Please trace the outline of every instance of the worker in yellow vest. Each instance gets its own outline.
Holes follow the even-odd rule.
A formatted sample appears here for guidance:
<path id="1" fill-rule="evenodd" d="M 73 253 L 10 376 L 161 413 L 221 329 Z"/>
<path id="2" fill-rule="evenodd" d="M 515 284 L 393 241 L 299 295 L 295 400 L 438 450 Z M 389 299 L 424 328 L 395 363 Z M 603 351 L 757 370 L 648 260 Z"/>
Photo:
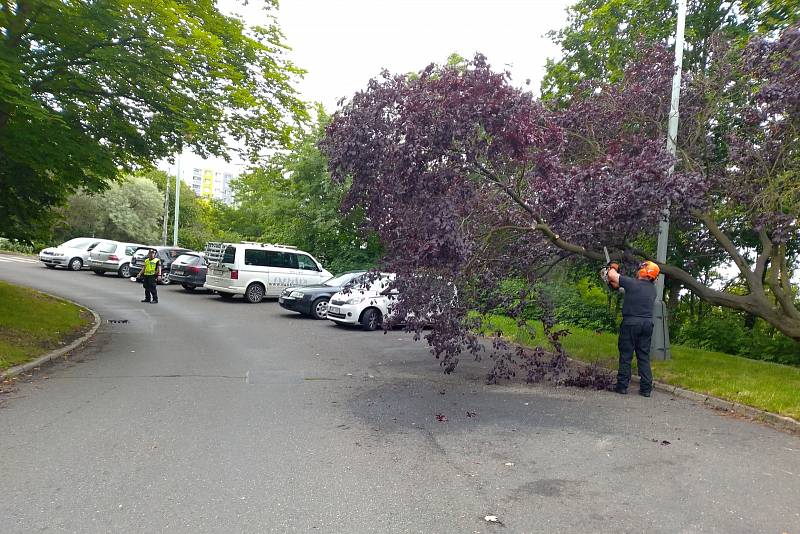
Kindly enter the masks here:
<path id="1" fill-rule="evenodd" d="M 157 281 L 161 276 L 161 264 L 160 259 L 156 257 L 156 249 L 150 249 L 147 257 L 144 261 L 144 265 L 137 277 L 143 279 L 145 298 L 140 302 L 153 303 L 158 303 L 157 285 Z"/>

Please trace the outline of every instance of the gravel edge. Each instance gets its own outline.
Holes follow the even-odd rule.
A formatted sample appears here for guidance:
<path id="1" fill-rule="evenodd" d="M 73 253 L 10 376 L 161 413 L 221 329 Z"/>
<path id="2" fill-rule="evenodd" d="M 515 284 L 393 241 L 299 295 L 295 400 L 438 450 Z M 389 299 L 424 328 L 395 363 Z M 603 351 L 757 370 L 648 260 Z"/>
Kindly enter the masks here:
<path id="1" fill-rule="evenodd" d="M 85 334 L 68 345 L 52 351 L 36 359 L 21 365 L 10 368 L 0 374 L 0 380 L 12 378 L 38 367 L 79 347 L 92 338 L 98 329 L 101 323 L 100 316 L 93 310 L 83 305 L 68 299 L 35 289 L 37 291 L 55 299 L 66 302 L 87 310 L 93 315 L 94 323 L 90 329 Z"/>

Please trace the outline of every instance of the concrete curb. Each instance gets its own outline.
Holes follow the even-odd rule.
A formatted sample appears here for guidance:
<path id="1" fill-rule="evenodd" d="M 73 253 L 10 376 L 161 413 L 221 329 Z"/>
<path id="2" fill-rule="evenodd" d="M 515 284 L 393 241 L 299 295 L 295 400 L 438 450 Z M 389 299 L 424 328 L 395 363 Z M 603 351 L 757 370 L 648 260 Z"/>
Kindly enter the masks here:
<path id="1" fill-rule="evenodd" d="M 776 429 L 800 435 L 800 421 L 756 408 L 709 395 L 688 390 L 654 380 L 653 389 L 681 398 L 693 401 L 713 409 L 737 414 L 766 424 Z M 569 361 L 580 366 L 587 367 L 592 364 L 568 357 Z M 531 348 L 517 343 L 504 336 L 505 340 L 514 345 L 529 349 Z M 639 384 L 639 377 L 634 374 L 631 378 L 631 384 Z M 615 372 L 609 368 L 609 372 Z"/>
<path id="2" fill-rule="evenodd" d="M 92 338 L 98 329 L 101 323 L 100 316 L 93 310 L 83 305 L 65 298 L 35 289 L 34 290 L 58 300 L 70 303 L 87 310 L 92 313 L 94 319 L 94 323 L 87 333 L 82 336 L 68 345 L 50 352 L 30 362 L 18 366 L 12 367 L 0 373 L 0 381 L 14 377 L 38 367 L 79 347 Z"/>
<path id="3" fill-rule="evenodd" d="M 688 390 L 676 386 L 654 381 L 654 389 L 674 396 L 690 400 L 717 410 L 734 413 L 755 420 L 765 423 L 774 428 L 800 435 L 800 421 L 756 408 L 709 395 Z M 638 376 L 633 376 L 630 382 L 638 384 L 639 380 Z"/>

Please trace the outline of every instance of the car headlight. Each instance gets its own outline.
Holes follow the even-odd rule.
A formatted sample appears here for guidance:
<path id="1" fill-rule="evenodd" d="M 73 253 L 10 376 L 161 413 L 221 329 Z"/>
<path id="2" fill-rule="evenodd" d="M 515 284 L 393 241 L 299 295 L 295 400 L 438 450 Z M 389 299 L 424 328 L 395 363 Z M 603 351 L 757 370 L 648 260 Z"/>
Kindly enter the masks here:
<path id="1" fill-rule="evenodd" d="M 345 300 L 345 304 L 352 305 L 361 303 L 364 299 L 364 297 L 362 296 L 355 296 Z"/>
<path id="2" fill-rule="evenodd" d="M 301 298 L 305 295 L 302 292 L 298 291 L 293 291 L 290 293 L 290 297 L 295 298 Z"/>

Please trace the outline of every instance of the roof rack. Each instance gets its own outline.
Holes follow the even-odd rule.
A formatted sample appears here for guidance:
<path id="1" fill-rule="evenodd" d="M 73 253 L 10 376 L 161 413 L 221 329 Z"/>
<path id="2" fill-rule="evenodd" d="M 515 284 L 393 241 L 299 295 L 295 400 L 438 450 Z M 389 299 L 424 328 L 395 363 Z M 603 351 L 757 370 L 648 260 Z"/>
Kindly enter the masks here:
<path id="1" fill-rule="evenodd" d="M 279 244 L 259 242 L 249 241 L 241 241 L 241 244 L 258 245 L 258 246 L 267 247 L 284 248 L 288 249 L 297 250 L 297 246 Z"/>

